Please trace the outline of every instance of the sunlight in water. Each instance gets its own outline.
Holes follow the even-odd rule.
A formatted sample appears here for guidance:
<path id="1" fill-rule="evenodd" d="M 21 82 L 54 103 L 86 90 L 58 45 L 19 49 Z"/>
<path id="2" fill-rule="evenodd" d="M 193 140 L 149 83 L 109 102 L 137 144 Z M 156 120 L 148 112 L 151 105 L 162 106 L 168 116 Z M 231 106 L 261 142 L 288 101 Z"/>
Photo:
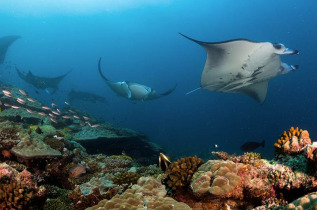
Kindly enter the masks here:
<path id="1" fill-rule="evenodd" d="M 170 0 L 22 0 L 24 1 L 16 0 L 12 0 L 8 1 L 0 1 L 0 13 L 9 13 L 17 15 L 40 15 L 63 14 L 71 14 L 69 15 L 78 14 L 91 14 L 101 12 L 111 12 L 121 10 L 131 9 L 140 7 L 145 6 L 151 6 L 161 4 L 165 4 L 172 1 Z"/>

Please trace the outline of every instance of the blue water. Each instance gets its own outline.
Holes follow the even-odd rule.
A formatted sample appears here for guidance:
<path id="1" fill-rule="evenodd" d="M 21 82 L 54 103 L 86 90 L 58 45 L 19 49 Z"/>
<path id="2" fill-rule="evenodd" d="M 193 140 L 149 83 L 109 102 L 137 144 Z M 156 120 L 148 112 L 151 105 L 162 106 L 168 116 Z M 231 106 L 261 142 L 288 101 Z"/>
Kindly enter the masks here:
<path id="1" fill-rule="evenodd" d="M 214 144 L 218 144 L 218 149 L 232 153 L 241 153 L 239 146 L 247 141 L 259 141 L 266 140 L 266 148 L 255 150 L 270 158 L 274 152 L 273 144 L 282 132 L 294 126 L 309 130 L 313 141 L 317 139 L 317 125 L 317 73 L 316 69 L 317 27 L 317 2 L 312 0 L 297 1 L 293 0 L 246 0 L 242 1 L 232 0 L 223 0 L 205 1 L 201 0 L 173 1 L 97 1 L 64 1 L 63 5 L 49 1 L 14 1 L 0 1 L 0 36 L 11 35 L 19 35 L 23 37 L 11 46 L 7 54 L 6 61 L 17 66 L 24 71 L 30 70 L 35 74 L 42 76 L 58 76 L 73 68 L 72 73 L 63 80 L 58 91 L 53 96 L 42 91 L 37 95 L 34 88 L 20 79 L 14 70 L 1 67 L 1 81 L 8 82 L 28 91 L 36 98 L 48 104 L 53 100 L 61 104 L 66 100 L 68 92 L 72 89 L 91 92 L 108 98 L 109 105 L 93 104 L 82 106 L 93 114 L 117 126 L 131 128 L 148 135 L 150 140 L 163 146 L 172 154 L 198 154 L 211 152 Z M 205 62 L 206 54 L 203 48 L 179 35 L 178 31 L 195 39 L 206 41 L 220 41 L 237 38 L 245 38 L 257 41 L 280 42 L 293 49 L 299 50 L 301 54 L 294 56 L 282 56 L 282 60 L 287 63 L 300 65 L 300 70 L 275 78 L 270 81 L 266 102 L 261 105 L 245 95 L 212 92 L 205 90 L 200 90 L 185 97 L 186 92 L 199 87 L 201 73 Z M 98 58 L 102 56 L 102 66 L 104 74 L 113 81 L 130 80 L 150 86 L 161 93 L 178 83 L 176 91 L 169 96 L 156 100 L 135 103 L 115 95 L 106 85 L 99 75 L 97 69 Z"/>

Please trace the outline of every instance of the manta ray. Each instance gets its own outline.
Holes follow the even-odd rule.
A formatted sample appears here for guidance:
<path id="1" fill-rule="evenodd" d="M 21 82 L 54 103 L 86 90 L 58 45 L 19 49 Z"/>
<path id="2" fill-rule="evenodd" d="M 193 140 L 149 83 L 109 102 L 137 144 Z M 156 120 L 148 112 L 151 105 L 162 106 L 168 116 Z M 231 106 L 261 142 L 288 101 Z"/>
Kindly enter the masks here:
<path id="1" fill-rule="evenodd" d="M 0 64 L 3 64 L 4 62 L 5 56 L 8 49 L 11 44 L 18 39 L 22 37 L 19 36 L 12 35 L 10 36 L 5 36 L 0 38 Z"/>
<path id="2" fill-rule="evenodd" d="M 195 42 L 200 45 L 206 50 L 207 56 L 204 68 L 201 77 L 201 83 L 200 87 L 187 93 L 188 94 L 201 88 L 214 91 L 233 93 L 241 93 L 249 96 L 260 103 L 263 103 L 266 97 L 269 80 L 278 76 L 298 69 L 298 65 L 289 65 L 281 61 L 280 55 L 288 55 L 299 54 L 298 50 L 293 50 L 280 43 L 262 42 L 257 42 L 246 39 L 237 39 L 220 42 L 202 42 L 181 34 L 181 35 L 190 40 Z"/>
<path id="3" fill-rule="evenodd" d="M 153 89 L 152 88 L 138 83 L 127 81 L 114 82 L 107 79 L 102 72 L 101 67 L 101 59 L 100 57 L 98 64 L 98 69 L 101 76 L 108 86 L 118 95 L 130 100 L 137 100 L 141 101 L 157 99 L 170 94 L 174 91 L 177 85 L 163 93 L 158 93 Z"/>
<path id="4" fill-rule="evenodd" d="M 77 100 L 86 101 L 94 103 L 98 102 L 106 104 L 108 104 L 108 103 L 107 99 L 103 97 L 92 93 L 80 91 L 71 90 L 71 91 L 68 95 L 68 101 L 72 103 L 73 101 Z"/>
<path id="5" fill-rule="evenodd" d="M 30 70 L 25 76 L 16 66 L 16 70 L 20 78 L 26 82 L 34 86 L 35 88 L 40 89 L 48 90 L 49 89 L 53 89 L 53 91 L 49 93 L 52 94 L 53 94 L 57 91 L 59 83 L 72 71 L 70 71 L 60 76 L 56 77 L 41 77 L 34 75 Z"/>

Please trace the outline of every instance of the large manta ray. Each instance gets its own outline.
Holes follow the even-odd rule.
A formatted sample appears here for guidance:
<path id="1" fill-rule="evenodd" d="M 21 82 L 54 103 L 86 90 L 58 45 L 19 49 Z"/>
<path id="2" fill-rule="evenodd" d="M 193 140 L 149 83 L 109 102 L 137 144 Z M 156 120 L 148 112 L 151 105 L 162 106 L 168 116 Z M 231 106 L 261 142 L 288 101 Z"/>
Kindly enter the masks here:
<path id="1" fill-rule="evenodd" d="M 101 59 L 100 57 L 98 64 L 98 69 L 101 76 L 108 86 L 118 95 L 130 100 L 137 100 L 141 101 L 157 99 L 170 94 L 174 91 L 177 85 L 176 85 L 171 89 L 163 93 L 159 94 L 154 90 L 152 88 L 138 83 L 132 82 L 127 81 L 113 82 L 107 79 L 103 74 L 101 68 Z"/>
<path id="2" fill-rule="evenodd" d="M 83 101 L 87 101 L 93 103 L 99 102 L 101 103 L 108 104 L 108 103 L 107 99 L 103 97 L 92 93 L 80 91 L 71 90 L 71 91 L 68 95 L 68 101 L 72 103 L 73 101 L 78 100 Z"/>
<path id="3" fill-rule="evenodd" d="M 261 42 L 256 42 L 245 39 L 238 39 L 221 42 L 204 42 L 192 39 L 182 34 L 181 35 L 199 44 L 206 50 L 207 54 L 206 62 L 201 77 L 201 85 L 198 89 L 203 88 L 212 91 L 239 93 L 246 94 L 260 103 L 263 103 L 266 97 L 269 80 L 275 77 L 298 69 L 298 65 L 289 65 L 281 61 L 280 55 L 285 55 L 298 54 L 298 50 L 292 50 L 279 43 Z"/>
<path id="4" fill-rule="evenodd" d="M 35 76 L 30 70 L 25 76 L 16 66 L 16 70 L 20 78 L 26 82 L 32 85 L 36 88 L 39 89 L 49 90 L 50 88 L 54 90 L 49 94 L 53 94 L 57 91 L 59 83 L 64 79 L 64 77 L 68 75 L 71 71 L 68 72 L 60 76 L 56 77 L 43 77 Z"/>
<path id="5" fill-rule="evenodd" d="M 0 64 L 3 64 L 5 57 L 7 51 L 10 45 L 15 41 L 20 38 L 20 36 L 10 35 L 12 36 L 8 36 L 2 37 L 0 39 Z"/>

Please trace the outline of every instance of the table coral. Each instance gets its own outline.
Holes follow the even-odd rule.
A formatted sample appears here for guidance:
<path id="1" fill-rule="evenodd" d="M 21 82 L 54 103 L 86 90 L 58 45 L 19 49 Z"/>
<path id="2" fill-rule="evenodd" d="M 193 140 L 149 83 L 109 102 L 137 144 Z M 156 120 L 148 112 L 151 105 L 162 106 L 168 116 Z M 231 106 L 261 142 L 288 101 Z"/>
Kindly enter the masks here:
<path id="1" fill-rule="evenodd" d="M 165 173 L 168 175 L 166 182 L 169 187 L 174 190 L 187 186 L 190 182 L 193 175 L 197 170 L 199 166 L 203 163 L 203 160 L 195 156 L 193 157 L 186 157 L 176 161 L 171 164 L 170 164 Z"/>

